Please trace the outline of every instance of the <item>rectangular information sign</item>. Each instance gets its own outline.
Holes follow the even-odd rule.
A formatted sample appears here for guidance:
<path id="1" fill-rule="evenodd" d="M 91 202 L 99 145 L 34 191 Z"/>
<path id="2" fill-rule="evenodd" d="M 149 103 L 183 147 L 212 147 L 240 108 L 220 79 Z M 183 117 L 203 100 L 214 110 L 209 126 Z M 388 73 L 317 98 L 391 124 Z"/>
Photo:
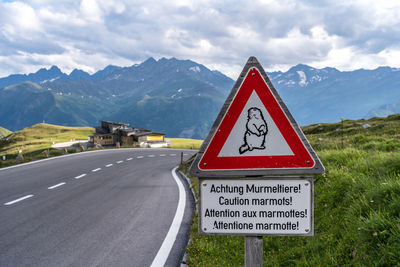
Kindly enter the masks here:
<path id="1" fill-rule="evenodd" d="M 246 179 L 239 180 L 234 178 L 230 179 L 199 179 L 200 199 L 200 219 L 199 230 L 200 234 L 245 235 L 282 235 L 313 236 L 313 177 L 270 177 L 268 180 L 264 178 Z"/>

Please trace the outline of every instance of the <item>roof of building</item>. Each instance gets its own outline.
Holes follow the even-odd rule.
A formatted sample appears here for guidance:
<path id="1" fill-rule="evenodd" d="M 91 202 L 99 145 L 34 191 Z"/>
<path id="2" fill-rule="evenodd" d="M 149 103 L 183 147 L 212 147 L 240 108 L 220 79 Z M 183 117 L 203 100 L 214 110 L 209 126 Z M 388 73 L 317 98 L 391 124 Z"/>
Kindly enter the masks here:
<path id="1" fill-rule="evenodd" d="M 148 132 L 139 132 L 132 135 L 139 136 L 144 136 L 148 135 L 152 136 L 161 135 L 165 136 L 165 135 L 164 133 Z"/>
<path id="2" fill-rule="evenodd" d="M 130 132 L 134 131 L 134 128 L 130 127 L 126 127 L 126 128 L 119 129 L 119 131 L 126 132 Z"/>
<path id="3" fill-rule="evenodd" d="M 103 121 L 101 121 L 102 125 L 104 123 L 111 125 L 125 126 L 121 129 L 117 129 L 117 131 L 122 132 L 123 132 L 128 136 L 144 136 L 148 135 L 153 136 L 160 135 L 165 136 L 165 134 L 163 133 L 152 132 L 151 130 L 142 128 L 138 128 L 130 127 L 129 124 L 117 122 Z M 116 133 L 104 132 L 104 131 L 108 130 L 100 127 L 96 127 L 96 133 L 93 134 L 97 136 L 113 135 Z"/>
<path id="4" fill-rule="evenodd" d="M 125 126 L 129 126 L 129 124 L 118 122 L 105 121 L 101 121 L 101 123 L 105 123 L 115 125 Z"/>
<path id="5" fill-rule="evenodd" d="M 140 128 L 136 128 L 128 127 L 130 128 L 120 129 L 120 131 L 129 133 L 132 132 L 152 132 L 151 130 L 147 129 Z"/>
<path id="6" fill-rule="evenodd" d="M 101 136 L 114 135 L 113 133 L 94 133 L 93 136 Z"/>

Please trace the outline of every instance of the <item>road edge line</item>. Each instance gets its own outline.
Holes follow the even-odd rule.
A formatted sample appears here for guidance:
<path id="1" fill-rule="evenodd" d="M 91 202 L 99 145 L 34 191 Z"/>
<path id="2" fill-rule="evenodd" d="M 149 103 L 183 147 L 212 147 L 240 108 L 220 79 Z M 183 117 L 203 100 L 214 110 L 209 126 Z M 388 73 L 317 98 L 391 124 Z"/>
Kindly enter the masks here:
<path id="1" fill-rule="evenodd" d="M 164 266 L 166 262 L 174 244 L 177 236 L 179 232 L 183 218 L 186 204 L 186 192 L 183 184 L 179 177 L 175 174 L 178 167 L 174 167 L 171 172 L 174 179 L 178 186 L 179 192 L 179 199 L 175 215 L 171 225 L 165 238 L 151 265 L 149 266 L 153 267 Z"/>
<path id="2" fill-rule="evenodd" d="M 190 190 L 191 194 L 193 198 L 193 208 L 194 208 L 191 220 L 192 222 L 190 225 L 189 230 L 189 234 L 187 243 L 185 251 L 181 262 L 180 267 L 184 267 L 187 266 L 186 264 L 188 256 L 187 253 L 187 249 L 192 241 L 190 229 L 191 229 L 193 223 L 193 217 L 198 211 L 198 200 L 195 193 L 191 180 L 188 178 L 186 174 L 179 170 L 178 171 L 179 175 L 185 179 L 188 186 Z"/>

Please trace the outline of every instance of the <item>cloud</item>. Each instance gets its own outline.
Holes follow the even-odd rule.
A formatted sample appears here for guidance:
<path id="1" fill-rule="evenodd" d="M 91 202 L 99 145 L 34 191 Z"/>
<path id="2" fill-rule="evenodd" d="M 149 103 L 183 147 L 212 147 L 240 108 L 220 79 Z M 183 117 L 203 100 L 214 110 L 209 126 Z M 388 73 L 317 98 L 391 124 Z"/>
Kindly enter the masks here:
<path id="1" fill-rule="evenodd" d="M 80 11 L 83 17 L 87 20 L 91 22 L 102 23 L 103 21 L 103 13 L 98 4 L 96 0 L 82 0 L 81 4 L 80 5 Z"/>
<path id="2" fill-rule="evenodd" d="M 93 71 L 103 68 L 108 64 L 128 65 L 142 61 L 149 57 L 175 57 L 185 59 L 191 59 L 236 78 L 248 57 L 252 55 L 256 56 L 267 70 L 286 69 L 298 63 L 310 64 L 316 67 L 330 66 L 345 70 L 360 68 L 374 68 L 381 65 L 400 66 L 400 5 L 397 1 L 346 0 L 307 0 L 207 1 L 105 0 L 61 0 L 57 1 L 43 0 L 23 0 L 10 2 L 0 2 L 0 60 L 0 76 L 16 73 L 35 71 L 37 68 L 56 64 L 66 71 L 76 68 Z"/>
<path id="3" fill-rule="evenodd" d="M 1 31 L 4 35 L 8 36 L 19 35 L 23 35 L 28 38 L 33 36 L 32 35 L 40 30 L 40 22 L 33 8 L 25 3 L 17 2 L 11 2 L 2 4 L 2 10 L 0 19 L 1 25 Z"/>

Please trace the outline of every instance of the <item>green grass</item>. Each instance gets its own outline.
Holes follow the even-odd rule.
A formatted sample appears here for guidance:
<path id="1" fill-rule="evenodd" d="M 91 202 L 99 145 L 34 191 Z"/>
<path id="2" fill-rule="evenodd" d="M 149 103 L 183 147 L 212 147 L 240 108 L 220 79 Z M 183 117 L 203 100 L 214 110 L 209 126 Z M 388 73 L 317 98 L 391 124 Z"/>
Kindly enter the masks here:
<path id="1" fill-rule="evenodd" d="M 71 140 L 80 140 L 87 139 L 87 137 L 95 132 L 95 129 L 91 127 L 67 127 L 48 124 L 40 123 L 16 132 L 7 132 L 9 133 L 7 137 L 0 139 L 0 157 L 4 155 L 5 155 L 7 160 L 4 161 L 0 158 L 0 168 L 17 164 L 23 162 L 15 160 L 19 150 L 22 150 L 24 157 L 24 162 L 45 158 L 48 156 L 42 153 L 47 149 L 49 152 L 49 156 L 58 156 L 63 154 L 63 151 L 51 148 L 53 143 L 67 142 Z M 175 138 L 165 138 L 171 142 L 171 148 L 184 149 L 199 149 L 199 148 L 203 140 Z M 68 153 L 74 153 L 78 150 L 72 149 L 68 149 Z"/>
<path id="2" fill-rule="evenodd" d="M 78 140 L 81 139 L 85 139 L 94 132 L 94 128 L 90 127 L 69 127 L 40 123 L 23 129 L 23 130 L 15 132 L 6 138 L 0 141 L 0 154 L 17 154 L 20 149 L 25 153 L 30 153 L 36 151 L 50 148 L 53 143 L 66 142 L 72 139 Z"/>
<path id="3" fill-rule="evenodd" d="M 326 168 L 326 174 L 316 176 L 314 185 L 315 231 L 314 237 L 264 237 L 264 266 L 400 266 L 400 115 L 356 121 L 347 120 L 342 123 L 330 124 L 317 124 L 302 128 Z M 199 236 L 197 232 L 197 214 L 194 219 L 191 234 L 192 241 L 187 249 L 188 257 L 187 262 L 188 266 L 244 266 L 244 238 L 236 236 Z M 195 190 L 197 193 L 197 178 L 191 177 Z M 190 164 L 186 164 L 180 168 L 185 171 Z M 369 128 L 363 129 L 363 124 L 370 124 Z"/>
<path id="4" fill-rule="evenodd" d="M 48 124 L 40 123 L 13 133 L 6 137 L 7 138 L 0 139 L 0 156 L 6 155 L 7 160 L 4 161 L 0 158 L 0 167 L 10 166 L 21 162 L 15 160 L 19 150 L 22 150 L 24 157 L 24 162 L 25 162 L 48 157 L 41 153 L 45 150 L 49 150 L 49 156 L 57 156 L 62 154 L 63 152 L 59 150 L 53 149 L 51 147 L 53 143 L 66 142 L 72 139 L 78 140 L 81 139 L 85 139 L 94 132 L 94 128 L 88 127 L 67 127 Z M 76 151 L 73 149 L 69 149 L 69 154 Z"/>
<path id="5" fill-rule="evenodd" d="M 12 133 L 12 132 L 7 129 L 6 129 L 2 127 L 0 127 L 0 139 L 5 137 Z"/>
<path id="6" fill-rule="evenodd" d="M 169 141 L 171 144 L 171 148 L 188 149 L 199 149 L 203 141 L 203 140 L 192 139 L 174 138 L 166 138 L 166 141 Z"/>

